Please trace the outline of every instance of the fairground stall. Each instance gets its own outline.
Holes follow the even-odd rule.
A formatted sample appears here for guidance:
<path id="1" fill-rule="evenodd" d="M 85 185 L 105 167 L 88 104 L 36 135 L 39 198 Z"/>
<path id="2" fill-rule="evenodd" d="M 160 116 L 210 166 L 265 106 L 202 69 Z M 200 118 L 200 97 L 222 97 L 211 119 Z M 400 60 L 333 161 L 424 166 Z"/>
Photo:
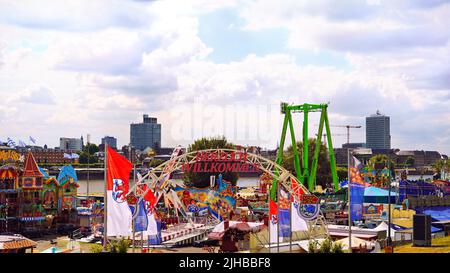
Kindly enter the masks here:
<path id="1" fill-rule="evenodd" d="M 18 181 L 20 173 L 20 169 L 13 165 L 6 165 L 0 168 L 0 233 L 7 232 L 12 232 L 18 230 L 18 216 L 19 212 L 18 208 L 18 204 L 20 188 L 18 186 Z"/>
<path id="2" fill-rule="evenodd" d="M 58 210 L 59 208 L 58 224 L 62 224 L 69 225 L 78 226 L 77 209 L 76 211 L 77 197 L 78 181 L 75 169 L 70 165 L 62 167 L 58 176 L 57 181 L 59 187 L 58 190 Z"/>
<path id="3" fill-rule="evenodd" d="M 34 157 L 32 153 L 28 152 L 25 162 L 23 174 L 19 181 L 19 187 L 21 187 L 19 213 L 20 229 L 23 233 L 37 235 L 42 231 L 45 219 L 43 205 L 43 194 L 42 196 L 43 188 L 44 176 L 40 171 L 37 165 Z"/>

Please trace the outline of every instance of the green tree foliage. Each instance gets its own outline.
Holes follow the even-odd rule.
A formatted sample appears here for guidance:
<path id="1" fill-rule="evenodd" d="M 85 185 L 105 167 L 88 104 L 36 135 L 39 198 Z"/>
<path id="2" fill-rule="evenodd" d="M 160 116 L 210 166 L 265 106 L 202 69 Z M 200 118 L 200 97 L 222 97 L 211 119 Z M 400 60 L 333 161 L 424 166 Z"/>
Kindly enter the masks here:
<path id="1" fill-rule="evenodd" d="M 340 182 L 341 181 L 347 180 L 348 176 L 348 169 L 343 167 L 337 167 L 337 174 Z"/>
<path id="2" fill-rule="evenodd" d="M 82 152 L 78 154 L 80 155 L 79 162 L 81 164 L 87 164 L 89 161 L 89 164 L 93 164 L 98 163 L 98 157 L 97 157 L 93 155 L 97 152 L 99 152 L 99 147 L 95 144 L 89 144 L 84 146 Z"/>
<path id="3" fill-rule="evenodd" d="M 95 155 L 90 155 L 86 152 L 81 152 L 83 153 L 80 153 L 79 163 L 82 164 L 87 164 L 89 162 L 89 164 L 94 164 L 98 163 L 98 157 L 94 156 Z M 88 160 L 89 157 L 89 161 Z"/>
<path id="4" fill-rule="evenodd" d="M 156 160 L 152 160 L 149 164 L 149 167 L 156 167 L 160 165 L 165 162 L 165 160 L 159 159 L 154 159 Z"/>
<path id="5" fill-rule="evenodd" d="M 90 153 L 88 154 L 92 155 L 97 152 L 99 152 L 99 147 L 95 144 L 90 143 L 90 144 L 85 145 L 83 148 L 83 152 Z"/>
<path id="6" fill-rule="evenodd" d="M 411 157 L 411 156 L 407 158 L 406 162 L 405 162 L 407 166 L 411 167 L 414 166 L 415 162 L 415 161 L 414 157 Z"/>
<path id="7" fill-rule="evenodd" d="M 316 179 L 316 184 L 323 187 L 327 187 L 327 185 L 332 185 L 332 177 L 329 156 L 327 151 L 327 147 L 322 143 L 320 147 Z M 296 176 L 297 175 L 295 170 L 294 163 L 294 157 L 293 148 L 291 144 L 283 154 L 283 161 L 282 166 L 291 172 Z M 314 152 L 316 143 L 316 139 L 309 139 L 308 159 L 308 165 L 311 170 L 312 161 L 314 156 Z M 300 160 L 300 167 L 303 163 L 303 142 L 297 142 L 297 149 L 299 154 Z"/>
<path id="8" fill-rule="evenodd" d="M 434 169 L 439 173 L 443 171 L 446 172 L 450 172 L 450 160 L 446 160 L 440 159 L 441 160 L 437 160 L 433 165 Z"/>
<path id="9" fill-rule="evenodd" d="M 189 152 L 207 149 L 215 149 L 219 148 L 228 149 L 234 149 L 235 145 L 227 141 L 227 139 L 224 136 L 220 137 L 202 138 L 197 140 L 187 148 L 188 153 Z M 202 188 L 210 186 L 210 176 L 214 174 L 217 178 L 220 173 L 198 173 L 190 172 L 184 174 L 184 181 L 187 186 Z M 230 182 L 235 186 L 238 179 L 238 173 L 234 172 L 227 172 L 222 174 L 223 179 Z"/>

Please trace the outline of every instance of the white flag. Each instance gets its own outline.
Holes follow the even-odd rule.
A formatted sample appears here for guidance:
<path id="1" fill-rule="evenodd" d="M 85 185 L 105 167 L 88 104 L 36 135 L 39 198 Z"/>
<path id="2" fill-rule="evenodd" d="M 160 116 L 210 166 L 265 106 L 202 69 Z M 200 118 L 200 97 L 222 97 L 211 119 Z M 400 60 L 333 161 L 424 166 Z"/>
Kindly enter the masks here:
<path id="1" fill-rule="evenodd" d="M 292 227 L 292 231 L 306 231 L 308 230 L 308 226 L 306 221 L 301 217 L 299 212 L 298 209 L 299 204 L 296 201 L 291 203 L 292 208 L 291 209 L 291 215 Z"/>
<path id="2" fill-rule="evenodd" d="M 7 145 L 11 148 L 16 148 L 16 144 L 15 143 L 12 139 L 8 137 L 7 140 Z"/>
<path id="3" fill-rule="evenodd" d="M 279 242 L 278 241 L 277 237 L 278 235 L 278 222 L 275 222 L 271 220 L 269 220 L 270 238 L 270 242 L 271 244 Z"/>

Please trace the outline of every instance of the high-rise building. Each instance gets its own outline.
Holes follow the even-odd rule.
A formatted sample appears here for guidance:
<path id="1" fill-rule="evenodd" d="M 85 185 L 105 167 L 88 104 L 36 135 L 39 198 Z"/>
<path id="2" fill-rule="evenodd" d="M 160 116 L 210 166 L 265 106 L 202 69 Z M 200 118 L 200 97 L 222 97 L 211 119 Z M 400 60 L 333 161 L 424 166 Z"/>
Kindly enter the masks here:
<path id="1" fill-rule="evenodd" d="M 378 110 L 377 113 L 366 118 L 366 147 L 373 149 L 391 149 L 390 121 L 390 117 L 382 114 Z"/>
<path id="2" fill-rule="evenodd" d="M 143 117 L 143 123 L 136 123 L 130 124 L 130 140 L 132 147 L 142 151 L 147 148 L 151 148 L 155 150 L 159 149 L 161 146 L 161 124 L 157 124 L 157 118 L 151 117 L 145 114 Z"/>
<path id="3" fill-rule="evenodd" d="M 80 139 L 76 138 L 71 138 L 61 137 L 60 140 L 60 150 L 64 150 L 81 151 L 83 147 L 83 138 L 81 137 Z"/>
<path id="4" fill-rule="evenodd" d="M 116 149 L 117 147 L 117 139 L 114 137 L 108 136 L 104 136 L 106 137 L 103 137 L 101 141 L 102 145 L 106 145 L 106 144 L 110 146 L 111 148 Z"/>

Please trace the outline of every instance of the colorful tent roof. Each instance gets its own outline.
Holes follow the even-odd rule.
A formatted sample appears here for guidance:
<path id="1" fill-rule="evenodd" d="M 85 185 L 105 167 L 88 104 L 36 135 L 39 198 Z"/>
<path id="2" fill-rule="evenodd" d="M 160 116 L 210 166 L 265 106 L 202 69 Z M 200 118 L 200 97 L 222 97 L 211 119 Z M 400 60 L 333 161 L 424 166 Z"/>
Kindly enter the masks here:
<path id="1" fill-rule="evenodd" d="M 10 166 L 8 165 L 0 168 L 0 178 L 16 178 L 18 175 L 18 170 L 14 166 Z"/>
<path id="2" fill-rule="evenodd" d="M 41 172 L 45 179 L 46 179 L 50 178 L 49 174 L 45 171 L 46 170 L 40 167 L 38 167 L 40 172 Z"/>
<path id="3" fill-rule="evenodd" d="M 77 175 L 75 170 L 71 165 L 67 165 L 67 166 L 62 167 L 59 174 L 57 179 L 58 183 L 62 186 L 68 182 L 69 182 L 73 181 L 74 184 L 78 186 L 78 182 Z"/>
<path id="4" fill-rule="evenodd" d="M 28 152 L 24 168 L 24 172 L 23 176 L 26 177 L 43 177 L 43 175 L 39 170 L 39 168 L 32 153 L 30 152 Z"/>
<path id="5" fill-rule="evenodd" d="M 365 196 L 374 196 L 387 197 L 389 196 L 389 192 L 390 191 L 379 188 L 373 187 L 367 187 L 369 188 L 365 188 L 364 195 Z M 396 192 L 392 191 L 391 190 L 390 196 L 398 196 L 398 194 Z"/>

